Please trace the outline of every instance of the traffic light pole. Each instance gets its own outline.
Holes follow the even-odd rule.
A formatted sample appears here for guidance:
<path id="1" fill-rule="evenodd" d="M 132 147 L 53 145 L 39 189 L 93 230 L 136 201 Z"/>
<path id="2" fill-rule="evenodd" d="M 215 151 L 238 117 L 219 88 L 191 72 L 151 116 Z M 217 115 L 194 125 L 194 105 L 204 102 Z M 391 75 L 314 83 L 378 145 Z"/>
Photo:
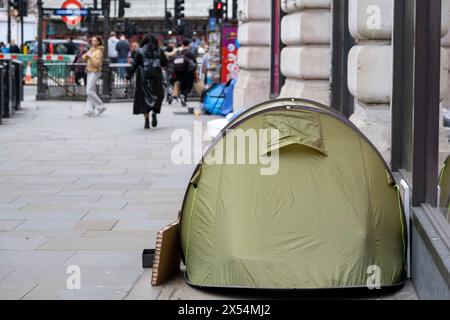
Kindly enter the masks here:
<path id="1" fill-rule="evenodd" d="M 7 41 L 9 45 L 11 42 L 11 5 L 9 0 L 7 2 L 7 25 L 8 23 L 7 30 Z"/>
<path id="2" fill-rule="evenodd" d="M 180 35 L 184 35 L 184 28 L 182 22 L 183 17 L 184 19 L 184 5 L 185 1 L 183 0 L 175 0 L 174 3 L 174 28 L 176 28 L 176 33 Z"/>
<path id="3" fill-rule="evenodd" d="M 168 6 L 167 0 L 165 0 L 164 5 L 164 27 L 163 25 L 164 38 L 167 34 L 168 30 L 168 23 L 167 8 L 167 4 Z"/>
<path id="4" fill-rule="evenodd" d="M 233 22 L 236 22 L 237 20 L 237 10 L 238 5 L 237 0 L 232 0 L 233 3 L 231 4 L 233 5 L 232 12 L 232 18 Z"/>
<path id="5" fill-rule="evenodd" d="M 98 17 L 96 14 L 91 21 L 92 25 L 90 26 L 90 30 L 95 30 L 96 26 L 98 26 Z M 94 5 L 94 9 L 98 9 L 98 0 L 94 0 L 93 5 Z"/>
<path id="6" fill-rule="evenodd" d="M 228 22 L 229 18 L 228 20 L 229 10 L 229 0 L 226 0 L 226 8 L 225 17 L 225 21 Z"/>
<path id="7" fill-rule="evenodd" d="M 44 73 L 43 50 L 43 4 L 42 0 L 37 0 L 38 18 L 38 45 L 37 76 L 37 91 L 36 100 L 45 100 L 46 96 L 45 95 L 45 90 L 43 80 Z"/>
<path id="8" fill-rule="evenodd" d="M 104 57 L 102 67 L 103 89 L 101 95 L 103 102 L 109 102 L 111 97 L 111 91 L 110 89 L 111 85 L 110 62 L 108 54 L 108 41 L 109 33 L 110 25 L 109 27 L 110 13 L 110 4 L 111 0 L 102 0 L 103 8 L 103 13 L 104 17 L 103 24 L 103 30 L 104 52 Z"/>
<path id="9" fill-rule="evenodd" d="M 24 19 L 22 11 L 20 16 L 21 30 L 21 45 L 22 53 L 24 53 L 24 43 L 25 45 L 24 36 Z M 24 1 L 26 0 L 21 0 Z M 23 6 L 23 3 L 22 4 Z"/>

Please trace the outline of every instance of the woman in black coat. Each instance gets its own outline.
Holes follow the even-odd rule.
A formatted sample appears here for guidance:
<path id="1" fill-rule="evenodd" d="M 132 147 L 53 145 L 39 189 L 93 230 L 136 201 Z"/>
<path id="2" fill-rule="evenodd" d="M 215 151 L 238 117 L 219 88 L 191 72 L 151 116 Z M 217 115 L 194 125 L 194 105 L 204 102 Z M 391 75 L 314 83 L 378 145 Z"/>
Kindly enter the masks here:
<path id="1" fill-rule="evenodd" d="M 126 78 L 131 79 L 132 75 L 137 71 L 136 80 L 136 90 L 133 109 L 133 114 L 144 114 L 145 120 L 145 128 L 150 129 L 149 118 L 149 113 L 152 112 L 152 126 L 157 127 L 157 116 L 160 112 L 164 96 L 163 79 L 162 68 L 167 67 L 168 61 L 163 51 L 159 48 L 157 38 L 151 34 L 145 36 L 137 53 Z"/>

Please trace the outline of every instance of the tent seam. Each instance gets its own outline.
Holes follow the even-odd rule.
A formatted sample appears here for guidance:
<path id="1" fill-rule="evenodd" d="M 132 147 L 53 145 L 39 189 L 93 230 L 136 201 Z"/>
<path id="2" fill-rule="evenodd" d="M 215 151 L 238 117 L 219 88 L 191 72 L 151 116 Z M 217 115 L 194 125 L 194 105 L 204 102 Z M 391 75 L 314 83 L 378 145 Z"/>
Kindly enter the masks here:
<path id="1" fill-rule="evenodd" d="M 221 188 L 223 177 L 223 169 L 224 165 L 222 163 L 220 170 L 220 176 L 217 193 L 216 200 L 215 208 L 214 225 L 214 235 L 217 235 L 217 211 L 219 199 L 219 195 L 221 194 Z M 211 249 L 213 252 L 214 253 L 215 252 L 214 248 L 216 247 L 216 236 L 214 236 L 214 241 L 212 246 Z M 218 259 L 214 259 L 214 267 L 217 260 Z M 224 144 L 225 148 L 225 156 L 226 154 L 226 144 Z M 225 139 L 225 136 L 222 138 Z"/>
<path id="2" fill-rule="evenodd" d="M 373 213 L 372 200 L 371 193 L 369 189 L 369 184 L 367 170 L 366 162 L 365 157 L 365 153 L 362 144 L 361 137 L 359 137 L 360 150 L 362 155 L 362 159 L 364 170 L 364 176 L 366 184 L 366 188 L 368 196 L 369 202 L 369 206 L 371 221 L 373 218 Z"/>
<path id="3" fill-rule="evenodd" d="M 189 262 L 188 259 L 190 240 L 191 223 L 192 219 L 193 211 L 196 200 L 197 194 L 197 188 L 194 188 L 194 195 L 193 200 L 191 206 L 190 214 L 189 218 L 188 231 L 187 237 L 186 254 L 186 270 L 187 270 Z"/>

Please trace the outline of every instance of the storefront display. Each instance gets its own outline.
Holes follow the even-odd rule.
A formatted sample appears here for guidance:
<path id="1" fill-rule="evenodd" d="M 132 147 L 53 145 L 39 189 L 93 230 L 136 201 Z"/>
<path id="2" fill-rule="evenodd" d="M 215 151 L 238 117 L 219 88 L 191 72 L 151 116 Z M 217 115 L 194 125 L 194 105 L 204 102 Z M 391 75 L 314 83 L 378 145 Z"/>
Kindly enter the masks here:
<path id="1" fill-rule="evenodd" d="M 223 26 L 222 29 L 221 52 L 221 82 L 227 82 L 230 80 L 237 78 L 239 71 L 239 67 L 237 61 L 238 56 L 237 33 L 237 26 Z"/>
<path id="2" fill-rule="evenodd" d="M 216 83 L 220 82 L 221 78 L 221 73 L 220 75 L 221 67 L 221 35 L 220 30 L 215 30 L 210 32 L 209 37 L 209 52 L 208 50 L 209 56 L 208 60 L 207 79 L 207 83 Z"/>

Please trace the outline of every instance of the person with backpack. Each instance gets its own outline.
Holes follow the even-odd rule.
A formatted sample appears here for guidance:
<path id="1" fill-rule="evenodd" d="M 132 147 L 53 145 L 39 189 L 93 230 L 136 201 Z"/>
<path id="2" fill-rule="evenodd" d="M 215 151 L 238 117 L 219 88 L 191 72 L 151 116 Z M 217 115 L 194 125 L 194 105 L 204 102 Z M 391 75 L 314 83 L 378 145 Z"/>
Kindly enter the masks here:
<path id="1" fill-rule="evenodd" d="M 163 79 L 162 68 L 167 67 L 168 61 L 164 53 L 159 47 L 156 37 L 148 33 L 144 38 L 136 54 L 131 67 L 127 75 L 127 80 L 131 80 L 132 75 L 136 72 L 136 91 L 134 100 L 133 111 L 134 114 L 143 114 L 145 119 L 145 129 L 150 129 L 149 115 L 152 111 L 152 127 L 157 127 L 157 116 L 160 112 L 164 96 Z"/>
<path id="2" fill-rule="evenodd" d="M 173 66 L 176 74 L 176 78 L 180 83 L 180 100 L 183 106 L 187 106 L 187 97 L 193 88 L 197 66 L 196 62 L 196 58 L 195 54 L 191 48 L 191 41 L 187 39 L 183 40 L 183 45 L 181 49 L 176 51 L 176 53 L 173 59 Z"/>

